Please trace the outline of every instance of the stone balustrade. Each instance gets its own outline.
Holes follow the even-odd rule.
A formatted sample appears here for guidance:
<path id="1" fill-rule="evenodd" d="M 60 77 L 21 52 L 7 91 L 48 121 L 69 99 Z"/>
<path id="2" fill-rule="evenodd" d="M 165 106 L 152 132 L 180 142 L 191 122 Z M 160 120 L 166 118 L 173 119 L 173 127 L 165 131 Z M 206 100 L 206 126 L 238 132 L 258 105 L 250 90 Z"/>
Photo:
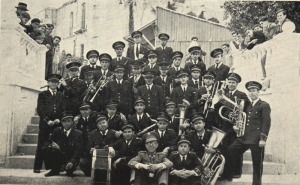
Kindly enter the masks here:
<path id="1" fill-rule="evenodd" d="M 260 81 L 264 85 L 265 91 L 261 91 L 261 98 L 269 103 L 270 103 L 272 111 L 271 114 L 272 124 L 267 143 L 266 151 L 272 153 L 276 161 L 286 164 L 287 173 L 299 173 L 300 165 L 299 158 L 298 158 L 300 150 L 297 146 L 300 146 L 300 113 L 300 106 L 299 108 L 300 97 L 300 34 L 287 34 L 281 33 L 271 40 L 256 46 L 253 49 L 242 52 L 233 53 L 234 61 L 234 71 L 241 75 L 243 81 L 239 85 L 239 89 L 246 92 L 244 85 L 247 81 L 252 80 Z M 265 59 L 266 78 L 263 79 L 263 75 L 261 61 Z"/>

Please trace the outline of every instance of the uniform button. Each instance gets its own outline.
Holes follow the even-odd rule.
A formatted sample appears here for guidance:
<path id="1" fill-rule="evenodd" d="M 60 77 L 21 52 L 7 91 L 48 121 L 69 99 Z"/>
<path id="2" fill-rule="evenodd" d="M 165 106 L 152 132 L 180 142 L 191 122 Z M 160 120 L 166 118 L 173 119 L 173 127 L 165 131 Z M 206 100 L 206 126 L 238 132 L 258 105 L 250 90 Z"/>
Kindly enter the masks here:
<path id="1" fill-rule="evenodd" d="M 247 125 L 249 125 L 248 123 Z"/>
<path id="2" fill-rule="evenodd" d="M 247 120 L 248 122 L 250 121 L 248 120 Z"/>

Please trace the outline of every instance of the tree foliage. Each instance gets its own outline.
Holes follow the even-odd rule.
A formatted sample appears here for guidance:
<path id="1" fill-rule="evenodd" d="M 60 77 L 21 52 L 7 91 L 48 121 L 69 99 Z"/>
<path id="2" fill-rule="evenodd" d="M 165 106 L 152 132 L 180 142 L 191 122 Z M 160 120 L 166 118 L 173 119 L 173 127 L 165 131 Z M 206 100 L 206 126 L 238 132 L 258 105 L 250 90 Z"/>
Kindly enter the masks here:
<path id="1" fill-rule="evenodd" d="M 208 21 L 215 22 L 215 23 L 219 23 L 219 20 L 217 18 L 213 17 L 212 17 L 208 19 Z"/>
<path id="2" fill-rule="evenodd" d="M 240 32 L 244 32 L 248 28 L 250 28 L 259 22 L 260 17 L 267 15 L 275 21 L 276 19 L 276 10 L 280 8 L 286 9 L 288 13 L 288 17 L 295 23 L 297 27 L 297 31 L 299 31 L 300 15 L 300 2 L 292 1 L 276 1 L 278 2 L 270 1 L 226 1 L 224 5 L 225 12 L 224 19 L 231 19 L 228 25 L 229 29 Z"/>

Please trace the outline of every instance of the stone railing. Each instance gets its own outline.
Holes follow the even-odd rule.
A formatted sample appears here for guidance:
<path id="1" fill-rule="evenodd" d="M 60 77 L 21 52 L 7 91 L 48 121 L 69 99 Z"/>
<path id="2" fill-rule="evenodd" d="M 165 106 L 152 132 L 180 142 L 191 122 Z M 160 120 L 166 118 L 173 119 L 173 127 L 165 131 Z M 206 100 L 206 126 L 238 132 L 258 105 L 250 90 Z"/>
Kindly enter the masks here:
<path id="1" fill-rule="evenodd" d="M 5 19 L 5 15 L 1 21 L 1 52 L 0 75 L 0 100 L 1 104 L 0 109 L 0 115 L 1 119 L 0 124 L 1 129 L 0 132 L 0 164 L 4 162 L 6 157 L 12 155 L 16 152 L 17 145 L 31 118 L 35 113 L 35 109 L 37 102 L 37 97 L 41 86 L 47 84 L 44 79 L 45 71 L 45 58 L 47 49 L 44 45 L 40 45 L 37 43 L 24 32 L 23 27 L 19 25 L 17 21 Z M 11 15 L 12 17 L 16 15 Z"/>
<path id="2" fill-rule="evenodd" d="M 300 34 L 285 34 L 281 33 L 271 40 L 256 46 L 251 50 L 234 54 L 234 71 L 241 75 L 242 79 L 242 83 L 238 85 L 240 89 L 246 92 L 244 85 L 248 80 L 256 80 L 261 82 L 266 90 L 261 92 L 261 98 L 269 103 L 272 111 L 271 114 L 272 124 L 267 143 L 266 151 L 273 154 L 275 161 L 281 162 L 286 164 L 287 173 L 299 173 L 300 165 L 299 158 L 298 158 L 300 142 L 300 113 L 299 103 L 300 101 Z M 266 76 L 264 79 L 263 75 L 261 61 L 265 61 Z"/>

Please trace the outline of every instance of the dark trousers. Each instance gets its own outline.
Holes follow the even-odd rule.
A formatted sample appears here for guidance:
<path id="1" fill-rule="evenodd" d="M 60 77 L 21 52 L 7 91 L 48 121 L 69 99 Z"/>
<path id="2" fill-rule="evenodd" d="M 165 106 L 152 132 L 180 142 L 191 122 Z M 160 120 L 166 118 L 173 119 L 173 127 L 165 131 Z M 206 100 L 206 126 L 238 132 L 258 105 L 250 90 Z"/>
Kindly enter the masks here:
<path id="1" fill-rule="evenodd" d="M 237 161 L 236 159 L 240 157 L 246 151 L 250 148 L 251 153 L 252 157 L 253 171 L 253 185 L 261 185 L 262 183 L 261 179 L 263 171 L 264 150 L 264 147 L 259 147 L 258 144 L 244 144 L 241 142 L 237 140 L 228 148 L 229 160 L 229 173 L 228 171 L 229 177 L 232 177 L 233 175 L 233 167 L 236 166 L 237 166 Z"/>
<path id="2" fill-rule="evenodd" d="M 49 169 L 49 164 L 44 160 L 45 158 L 44 154 L 43 149 L 45 149 L 45 143 L 48 139 L 50 134 L 50 130 L 46 128 L 40 127 L 38 135 L 38 140 L 36 152 L 35 157 L 34 164 L 34 168 L 35 170 L 39 170 L 42 169 L 43 162 L 45 162 L 45 168 L 48 169 Z"/>
<path id="3" fill-rule="evenodd" d="M 129 185 L 130 178 L 130 174 L 131 170 L 127 164 L 129 163 L 124 159 L 116 165 L 116 168 L 112 170 L 112 185 L 118 185 L 122 184 L 123 185 Z"/>
<path id="4" fill-rule="evenodd" d="M 86 176 L 91 176 L 92 161 L 92 157 L 86 157 L 82 159 L 79 165 L 81 170 L 83 171 Z"/>
<path id="5" fill-rule="evenodd" d="M 170 180 L 169 185 L 201 185 L 201 177 L 199 176 L 192 176 L 186 179 L 184 179 L 174 175 L 170 175 L 169 178 L 170 176 Z"/>
<path id="6" fill-rule="evenodd" d="M 159 170 L 158 172 L 152 173 L 155 175 L 152 177 L 149 176 L 150 172 L 146 170 L 142 169 L 138 170 L 135 170 L 135 179 L 133 184 L 136 185 L 160 185 L 164 184 L 167 185 L 168 183 L 168 170 L 164 169 L 165 170 Z"/>
<path id="7" fill-rule="evenodd" d="M 225 159 L 225 163 L 224 170 L 222 176 L 222 177 L 227 178 L 228 178 L 229 174 L 229 169 L 231 164 L 229 162 L 229 156 L 228 149 L 235 141 L 237 137 L 236 138 L 236 133 L 228 133 L 225 137 L 222 142 L 222 146 L 220 148 L 221 152 Z M 233 171 L 233 175 L 241 175 L 242 173 L 243 159 L 243 155 L 242 155 L 235 159 L 236 160 L 235 163 L 237 165 L 232 167 Z"/>
<path id="8" fill-rule="evenodd" d="M 45 157 L 45 162 L 46 160 L 49 164 L 50 169 L 56 172 L 65 171 L 69 174 L 71 174 L 75 171 L 77 166 L 78 166 L 78 163 L 72 165 L 74 166 L 70 169 L 66 169 L 65 167 L 70 160 L 70 159 L 67 158 L 65 153 L 60 150 L 51 148 L 47 148 L 43 150 Z"/>

